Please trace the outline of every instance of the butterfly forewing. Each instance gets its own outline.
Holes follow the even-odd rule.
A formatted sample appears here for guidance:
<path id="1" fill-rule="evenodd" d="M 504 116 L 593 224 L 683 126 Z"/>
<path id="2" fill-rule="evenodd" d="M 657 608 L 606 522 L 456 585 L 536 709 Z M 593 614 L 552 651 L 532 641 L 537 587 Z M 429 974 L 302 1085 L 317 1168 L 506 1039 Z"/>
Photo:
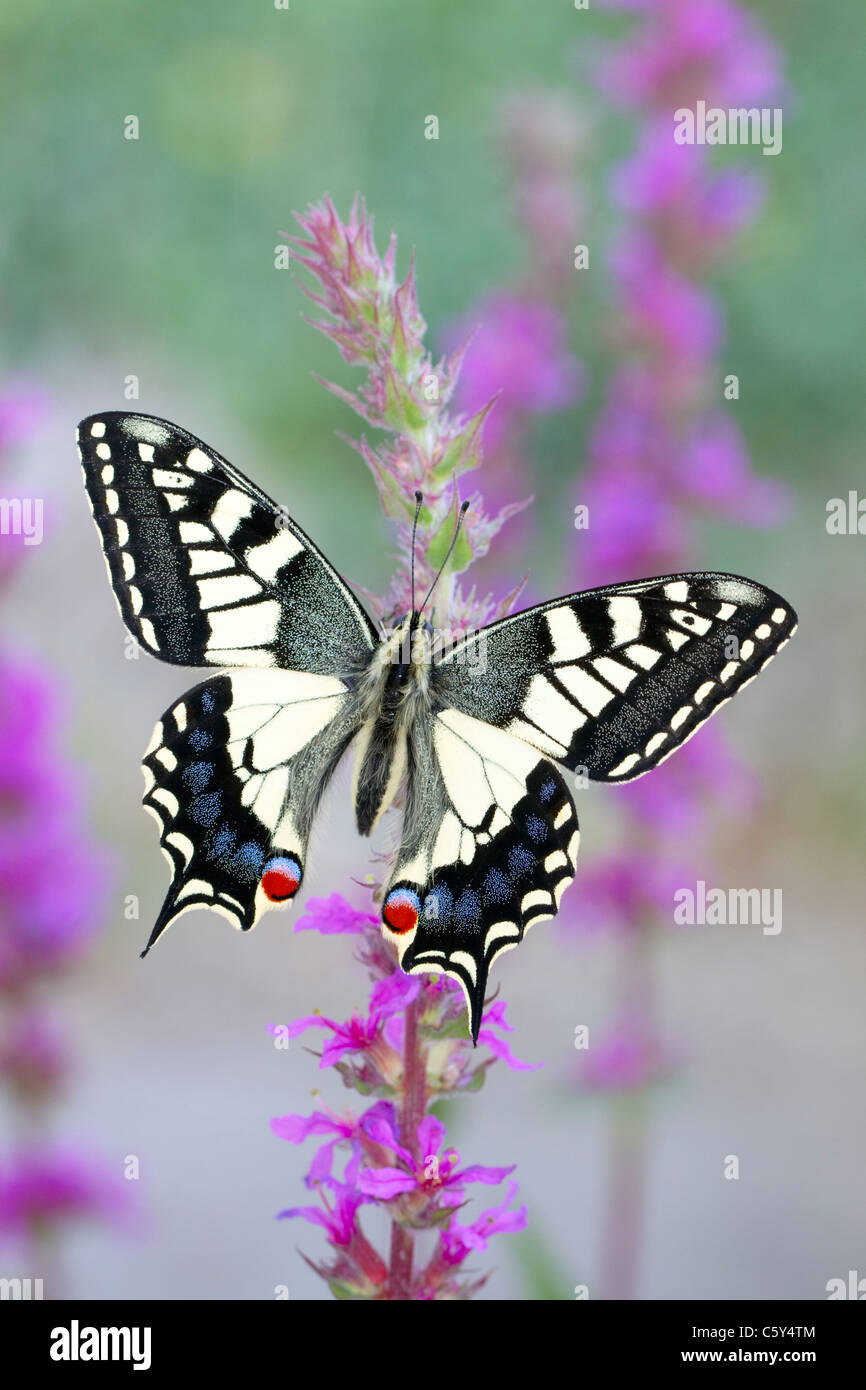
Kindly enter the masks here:
<path id="1" fill-rule="evenodd" d="M 328 674 L 365 664 L 378 638 L 371 621 L 334 570 L 296 524 L 238 470 L 194 436 L 168 422 L 143 415 L 108 412 L 82 421 L 77 434 L 86 484 L 117 601 L 127 626 L 150 653 L 168 662 L 192 666 L 275 667 Z"/>
<path id="2" fill-rule="evenodd" d="M 626 781 L 648 772 L 695 732 L 706 719 L 755 676 L 789 639 L 796 627 L 796 614 L 780 596 L 747 579 L 725 574 L 699 573 L 675 575 L 598 589 L 548 603 L 492 625 L 453 650 L 442 664 L 442 701 L 504 729 L 571 769 L 582 768 L 590 778 L 605 781 Z"/>

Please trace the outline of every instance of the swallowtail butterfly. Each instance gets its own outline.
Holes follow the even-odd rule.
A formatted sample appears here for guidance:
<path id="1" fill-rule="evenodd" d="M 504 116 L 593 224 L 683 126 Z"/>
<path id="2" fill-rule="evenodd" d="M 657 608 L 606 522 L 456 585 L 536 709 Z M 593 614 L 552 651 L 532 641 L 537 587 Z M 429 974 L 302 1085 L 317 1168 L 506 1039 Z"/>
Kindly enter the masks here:
<path id="1" fill-rule="evenodd" d="M 476 1040 L 491 961 L 520 942 L 531 925 L 555 915 L 574 874 L 579 838 L 576 811 L 560 766 L 601 782 L 628 782 L 658 765 L 763 668 L 795 631 L 796 615 L 784 599 L 751 580 L 720 573 L 685 573 L 604 587 L 558 599 L 503 619 L 453 645 L 438 661 L 421 638 L 430 626 L 413 610 L 384 639 L 360 603 L 309 538 L 262 491 L 212 449 L 175 424 L 140 414 L 109 412 L 84 419 L 77 432 L 86 485 L 121 615 L 141 646 L 164 662 L 221 669 L 180 698 L 160 719 L 144 759 L 146 808 L 155 814 L 173 878 L 143 955 L 182 912 L 204 906 L 220 911 L 243 931 L 252 928 L 266 908 L 293 900 L 303 883 L 311 828 L 322 793 L 349 745 L 355 745 L 354 809 L 359 832 L 368 836 L 401 790 L 404 812 L 399 850 L 382 896 L 382 922 L 406 972 L 445 972 L 464 987 Z"/>

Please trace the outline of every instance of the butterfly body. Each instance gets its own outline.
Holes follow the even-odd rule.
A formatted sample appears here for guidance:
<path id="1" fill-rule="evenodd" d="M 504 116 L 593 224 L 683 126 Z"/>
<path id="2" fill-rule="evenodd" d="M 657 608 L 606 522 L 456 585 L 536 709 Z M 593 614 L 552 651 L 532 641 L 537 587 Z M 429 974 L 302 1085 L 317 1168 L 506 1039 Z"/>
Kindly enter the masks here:
<path id="1" fill-rule="evenodd" d="M 362 836 L 370 835 L 393 800 L 406 775 L 410 756 L 415 760 L 419 723 L 430 716 L 433 693 L 431 682 L 430 643 L 426 640 L 428 627 L 416 612 L 404 618 L 375 651 L 360 683 L 360 700 L 362 719 L 353 789 L 357 829 Z"/>
<path id="2" fill-rule="evenodd" d="M 83 420 L 77 432 L 86 485 L 116 599 L 127 627 L 153 656 L 178 664 L 219 669 L 165 711 L 144 757 L 145 807 L 155 816 L 173 880 L 145 950 L 182 912 L 207 905 L 247 931 L 269 907 L 290 902 L 303 886 L 310 837 L 323 793 L 345 754 L 354 750 L 353 804 L 358 832 L 371 835 L 391 805 L 402 809 L 401 835 L 381 894 L 383 931 L 394 941 L 404 971 L 447 973 L 466 991 L 472 1035 L 478 1037 L 489 966 L 498 954 L 517 945 L 534 923 L 554 916 L 574 873 L 579 837 L 576 809 L 562 769 L 601 782 L 628 781 L 654 768 L 759 672 L 795 631 L 796 615 L 783 598 L 751 580 L 713 572 L 662 576 L 574 594 L 506 618 L 439 651 L 429 622 L 413 610 L 384 638 L 351 591 L 310 539 L 260 489 L 212 449 L 175 424 L 144 415 L 109 412 Z"/>

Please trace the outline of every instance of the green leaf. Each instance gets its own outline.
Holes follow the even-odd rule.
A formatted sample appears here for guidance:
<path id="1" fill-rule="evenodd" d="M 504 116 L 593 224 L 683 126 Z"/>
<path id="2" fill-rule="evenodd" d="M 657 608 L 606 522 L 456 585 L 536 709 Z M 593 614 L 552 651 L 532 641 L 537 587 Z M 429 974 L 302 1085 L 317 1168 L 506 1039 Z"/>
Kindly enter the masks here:
<path id="1" fill-rule="evenodd" d="M 470 1036 L 467 1022 L 465 1018 L 456 1018 L 448 1021 L 438 1026 L 421 1025 L 419 1032 L 425 1037 L 432 1040 L 438 1040 L 455 1039 L 468 1040 Z"/>
<path id="2" fill-rule="evenodd" d="M 436 570 L 443 564 L 453 537 L 459 514 L 456 506 L 453 513 L 449 511 L 428 544 L 425 557 L 429 565 Z M 460 573 L 473 562 L 473 551 L 462 526 L 458 540 L 447 566 L 446 573 Z"/>
<path id="3" fill-rule="evenodd" d="M 415 504 L 414 499 L 403 483 L 400 482 L 383 466 L 376 469 L 375 476 L 380 493 L 380 498 L 385 515 L 393 519 L 401 519 L 404 515 L 411 519 L 414 515 Z"/>
<path id="4" fill-rule="evenodd" d="M 329 1281 L 329 1286 L 335 1299 L 340 1301 L 349 1300 L 362 1300 L 366 1296 L 342 1281 L 334 1279 Z"/>
<path id="5" fill-rule="evenodd" d="M 439 485 L 460 474 L 478 466 L 481 460 L 481 437 L 484 421 L 499 397 L 495 397 L 474 415 L 450 443 L 443 456 L 431 472 L 431 476 L 435 483 Z"/>
<path id="6" fill-rule="evenodd" d="M 475 1092 L 480 1091 L 486 1081 L 487 1067 L 481 1066 L 473 1075 L 468 1085 L 462 1089 L 466 1092 Z"/>
<path id="7" fill-rule="evenodd" d="M 389 363 L 386 374 L 386 399 L 383 411 L 383 418 L 391 429 L 399 431 L 410 431 L 419 430 L 426 422 L 426 418 L 419 404 L 412 394 L 405 380 L 398 375 Z"/>

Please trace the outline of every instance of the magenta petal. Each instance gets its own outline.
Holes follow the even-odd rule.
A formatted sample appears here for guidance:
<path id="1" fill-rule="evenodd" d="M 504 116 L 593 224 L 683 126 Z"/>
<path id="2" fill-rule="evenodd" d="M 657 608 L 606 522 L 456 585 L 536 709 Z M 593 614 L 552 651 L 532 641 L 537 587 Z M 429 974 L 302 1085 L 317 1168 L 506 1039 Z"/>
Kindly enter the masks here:
<path id="1" fill-rule="evenodd" d="M 315 1187 L 331 1176 L 333 1164 L 334 1151 L 339 1139 L 333 1139 L 320 1147 L 314 1156 L 307 1175 L 306 1182 L 307 1187 Z"/>
<path id="2" fill-rule="evenodd" d="M 320 1070 L 334 1065 L 346 1054 L 357 1052 L 361 1045 L 353 1038 L 338 1034 L 324 1045 L 319 1065 Z"/>
<path id="3" fill-rule="evenodd" d="M 421 980 L 416 976 L 410 976 L 398 968 L 391 976 L 375 985 L 371 993 L 370 1010 L 370 1019 L 379 1020 L 404 1010 L 408 1004 L 416 999 L 421 987 Z"/>
<path id="4" fill-rule="evenodd" d="M 273 1118 L 270 1122 L 271 1130 L 276 1136 L 293 1143 L 300 1143 L 311 1134 L 341 1131 L 344 1127 L 331 1117 L 321 1112 L 315 1112 L 308 1117 L 292 1114 Z"/>
<path id="5" fill-rule="evenodd" d="M 489 1047 L 495 1056 L 506 1063 L 513 1070 L 527 1070 L 540 1069 L 544 1064 L 532 1064 L 521 1060 L 515 1057 L 505 1041 L 499 1038 L 490 1029 L 482 1028 L 479 1032 L 478 1041 Z"/>
<path id="6" fill-rule="evenodd" d="M 358 1187 L 362 1193 L 379 1200 L 387 1200 L 414 1189 L 416 1185 L 415 1178 L 401 1169 L 387 1167 L 379 1169 L 368 1168 L 361 1171 L 358 1177 Z"/>
<path id="7" fill-rule="evenodd" d="M 478 1182 L 490 1185 L 497 1185 L 515 1170 L 516 1164 L 505 1167 L 489 1167 L 478 1165 L 473 1165 L 463 1170 L 454 1174 L 454 1181 L 462 1184 Z"/>
<path id="8" fill-rule="evenodd" d="M 317 930 L 322 934 L 360 934 L 370 923 L 375 923 L 378 919 L 351 906 L 343 896 L 334 892 L 327 898 L 312 898 L 308 900 L 304 912 L 295 924 L 295 931 Z"/>
<path id="9" fill-rule="evenodd" d="M 329 1027 L 333 1029 L 337 1028 L 336 1024 L 320 1015 L 314 1014 L 297 1019 L 287 1025 L 287 1034 L 290 1039 L 296 1037 L 311 1027 Z"/>
<path id="10" fill-rule="evenodd" d="M 352 1152 L 344 1171 L 344 1183 L 349 1188 L 356 1188 L 361 1159 L 360 1144 L 355 1140 L 352 1148 Z"/>
<path id="11" fill-rule="evenodd" d="M 277 1213 L 277 1219 L 290 1219 L 300 1217 L 311 1223 L 327 1228 L 328 1226 L 327 1213 L 314 1206 L 285 1209 Z"/>
<path id="12" fill-rule="evenodd" d="M 433 1115 L 427 1115 L 421 1122 L 418 1129 L 418 1140 L 422 1157 L 425 1162 L 439 1153 L 445 1134 L 445 1126 Z"/>
<path id="13" fill-rule="evenodd" d="M 396 1109 L 392 1101 L 378 1100 L 360 1117 L 359 1123 L 363 1126 L 369 1121 L 381 1118 L 387 1121 L 395 1132 L 397 1123 Z"/>
<path id="14" fill-rule="evenodd" d="M 505 1001 L 499 1000 L 490 1005 L 484 1012 L 483 1017 L 483 1023 L 490 1023 L 509 1031 L 514 1031 L 514 1026 L 508 1023 L 505 1016 L 506 1006 Z"/>
<path id="15" fill-rule="evenodd" d="M 372 1140 L 390 1150 L 410 1166 L 412 1165 L 412 1156 L 399 1142 L 392 1124 L 387 1119 L 381 1116 L 364 1117 L 363 1128 Z"/>

